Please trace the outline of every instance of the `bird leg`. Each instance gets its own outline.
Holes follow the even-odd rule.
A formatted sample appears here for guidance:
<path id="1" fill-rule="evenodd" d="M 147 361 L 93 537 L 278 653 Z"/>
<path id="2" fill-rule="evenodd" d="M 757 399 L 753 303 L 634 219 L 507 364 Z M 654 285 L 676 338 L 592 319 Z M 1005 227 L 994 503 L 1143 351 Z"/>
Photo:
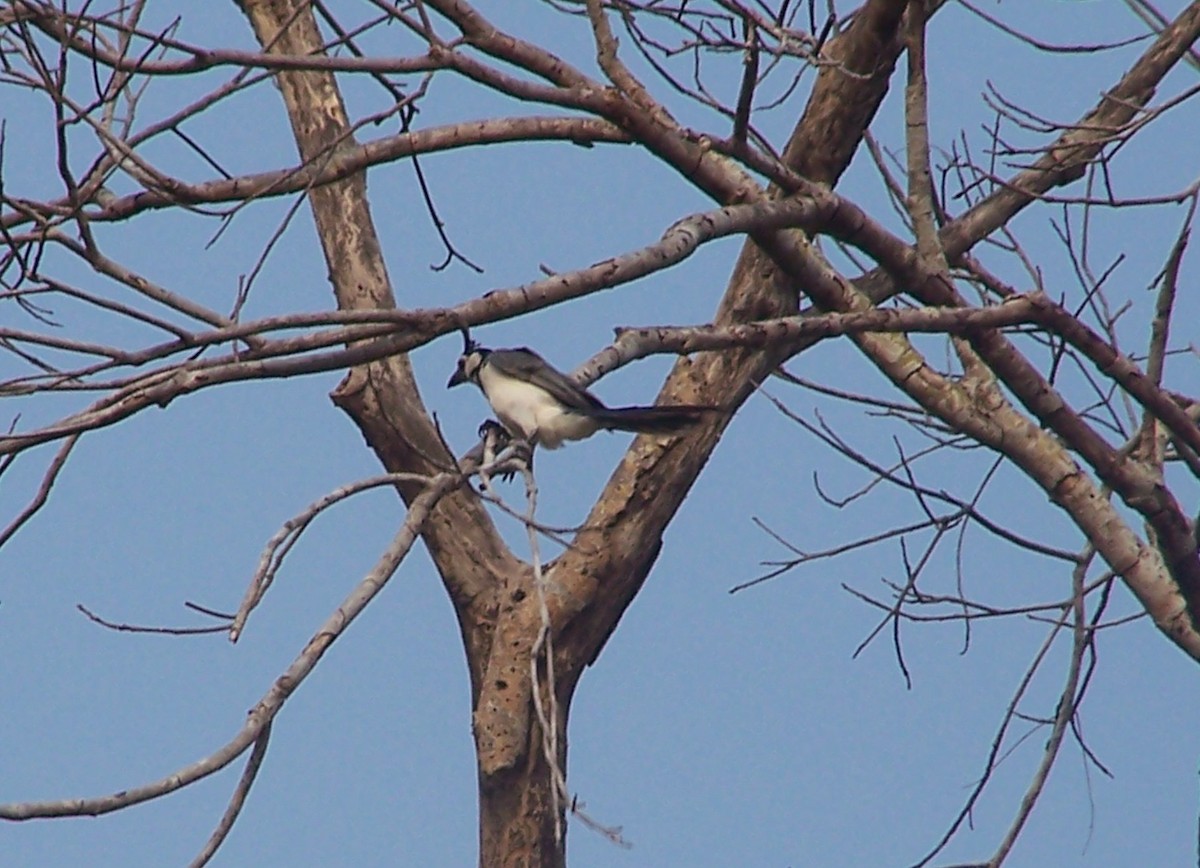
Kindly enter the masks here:
<path id="1" fill-rule="evenodd" d="M 505 482 L 511 481 L 521 467 L 532 471 L 534 446 L 524 439 L 512 437 L 502 425 L 495 420 L 487 419 L 479 426 L 478 433 L 484 444 L 485 463 L 489 463 L 493 460 L 507 464 L 511 463 L 519 466 L 500 471 L 499 476 Z"/>

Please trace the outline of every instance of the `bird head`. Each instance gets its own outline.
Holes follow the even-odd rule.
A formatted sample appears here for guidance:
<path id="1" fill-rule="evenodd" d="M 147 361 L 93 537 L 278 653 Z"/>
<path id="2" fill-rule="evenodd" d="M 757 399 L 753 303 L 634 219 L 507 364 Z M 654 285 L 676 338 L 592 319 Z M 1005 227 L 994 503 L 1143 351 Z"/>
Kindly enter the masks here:
<path id="1" fill-rule="evenodd" d="M 468 329 L 464 326 L 462 330 L 464 341 L 464 349 L 458 360 L 456 370 L 448 382 L 447 389 L 469 381 L 477 383 L 479 370 L 488 351 L 479 346 L 470 336 Z"/>

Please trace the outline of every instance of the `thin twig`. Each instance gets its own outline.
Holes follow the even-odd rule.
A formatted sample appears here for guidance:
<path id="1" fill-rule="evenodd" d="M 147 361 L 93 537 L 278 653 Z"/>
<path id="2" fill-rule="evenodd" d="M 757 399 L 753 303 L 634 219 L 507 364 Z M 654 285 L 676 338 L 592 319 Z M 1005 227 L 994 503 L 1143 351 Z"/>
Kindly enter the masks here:
<path id="1" fill-rule="evenodd" d="M 263 727 L 255 741 L 249 758 L 224 814 L 221 820 L 200 852 L 190 864 L 188 868 L 204 868 L 227 838 L 243 807 L 264 760 L 271 732 L 271 723 L 267 722 Z"/>

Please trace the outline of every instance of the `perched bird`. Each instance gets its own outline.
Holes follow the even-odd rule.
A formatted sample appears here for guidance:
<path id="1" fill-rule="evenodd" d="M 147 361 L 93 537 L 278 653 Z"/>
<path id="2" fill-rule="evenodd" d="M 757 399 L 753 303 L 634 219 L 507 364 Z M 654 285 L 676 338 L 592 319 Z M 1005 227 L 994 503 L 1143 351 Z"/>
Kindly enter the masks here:
<path id="1" fill-rule="evenodd" d="M 698 422 L 711 407 L 688 405 L 610 408 L 528 348 L 488 349 L 477 344 L 464 329 L 464 349 L 447 389 L 471 381 L 480 388 L 503 427 L 512 437 L 555 450 L 565 441 L 583 439 L 602 429 L 646 433 L 671 434 Z"/>

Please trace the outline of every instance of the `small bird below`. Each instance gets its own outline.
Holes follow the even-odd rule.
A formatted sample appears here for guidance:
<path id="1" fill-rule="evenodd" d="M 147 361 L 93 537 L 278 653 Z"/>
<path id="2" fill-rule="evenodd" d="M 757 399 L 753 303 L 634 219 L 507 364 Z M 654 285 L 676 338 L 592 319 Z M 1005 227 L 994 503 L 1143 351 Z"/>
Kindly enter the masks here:
<path id="1" fill-rule="evenodd" d="M 548 449 L 556 449 L 566 441 L 583 439 L 602 429 L 654 434 L 672 434 L 699 422 L 712 407 L 693 405 L 609 407 L 528 348 L 490 349 L 479 346 L 464 329 L 464 349 L 447 388 L 471 381 L 480 388 L 503 427 L 511 436 Z"/>

